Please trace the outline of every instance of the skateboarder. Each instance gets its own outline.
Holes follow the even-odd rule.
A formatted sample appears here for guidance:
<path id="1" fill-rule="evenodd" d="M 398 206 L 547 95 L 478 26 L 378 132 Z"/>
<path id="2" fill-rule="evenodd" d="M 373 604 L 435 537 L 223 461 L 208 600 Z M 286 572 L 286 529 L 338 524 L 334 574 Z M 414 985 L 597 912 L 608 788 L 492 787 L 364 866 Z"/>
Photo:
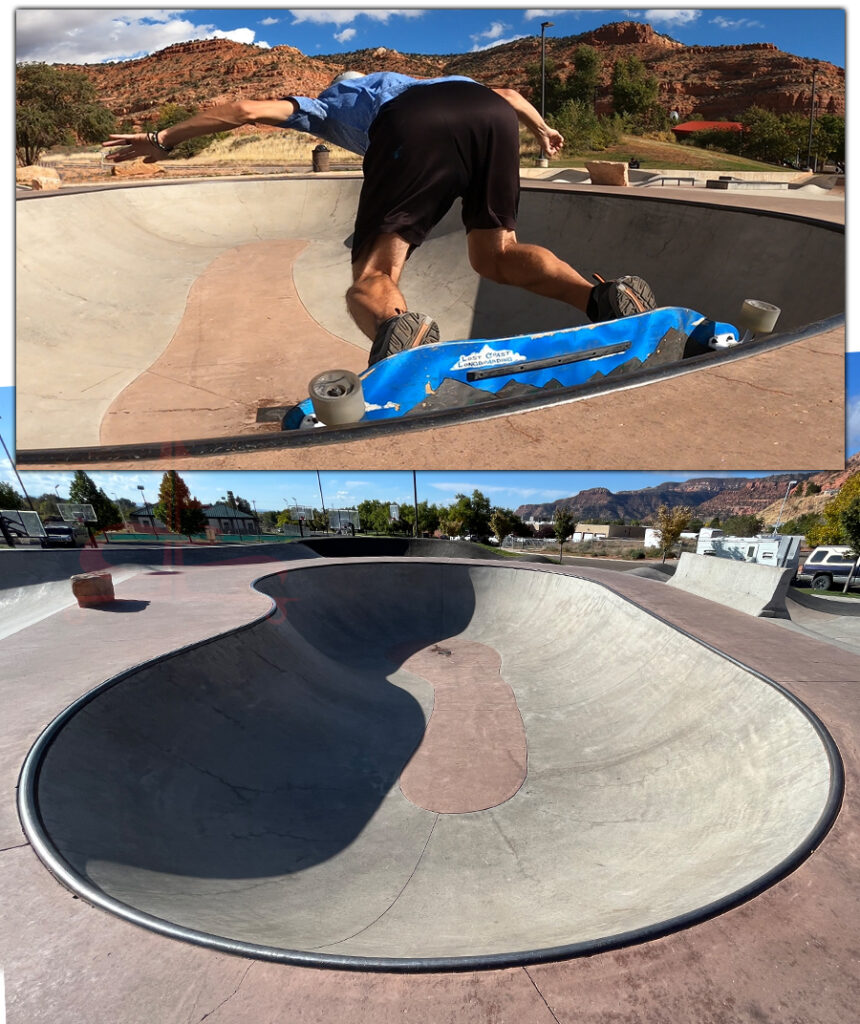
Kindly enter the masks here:
<path id="1" fill-rule="evenodd" d="M 631 276 L 592 284 L 545 247 L 518 242 L 516 232 L 519 191 L 519 122 L 531 131 L 547 156 L 557 155 L 565 141 L 517 91 L 490 88 L 460 76 L 421 80 L 390 72 L 344 72 L 316 98 L 292 96 L 276 100 L 241 100 L 216 106 L 161 131 L 111 136 L 103 145 L 113 150 L 107 159 L 116 162 L 142 157 L 146 163 L 162 158 L 182 141 L 251 123 L 298 129 L 362 155 L 364 176 L 352 245 L 353 283 L 346 295 L 347 308 L 359 328 L 372 342 L 369 364 L 412 346 L 439 340 L 439 327 L 429 315 L 409 311 L 398 284 L 407 259 L 460 196 L 470 264 L 481 277 L 565 302 L 584 312 L 593 323 L 651 310 L 657 306 L 651 289 L 642 278 Z"/>

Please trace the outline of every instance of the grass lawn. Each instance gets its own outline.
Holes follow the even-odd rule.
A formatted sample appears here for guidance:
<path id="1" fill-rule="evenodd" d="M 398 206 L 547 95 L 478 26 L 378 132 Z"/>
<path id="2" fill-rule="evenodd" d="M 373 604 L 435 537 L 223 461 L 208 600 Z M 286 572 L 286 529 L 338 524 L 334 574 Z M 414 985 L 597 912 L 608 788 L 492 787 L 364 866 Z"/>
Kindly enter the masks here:
<path id="1" fill-rule="evenodd" d="M 618 144 L 607 149 L 598 151 L 569 152 L 565 150 L 559 158 L 550 161 L 551 166 L 566 167 L 582 166 L 585 161 L 601 160 L 628 161 L 634 156 L 640 161 L 641 169 L 660 169 L 721 171 L 725 172 L 744 171 L 787 171 L 774 165 L 711 150 L 703 149 L 677 143 L 630 135 L 623 137 Z"/>
<path id="2" fill-rule="evenodd" d="M 793 586 L 792 589 L 807 594 L 818 597 L 823 596 L 846 598 L 850 598 L 856 600 L 860 600 L 860 590 L 853 589 L 847 593 L 843 593 L 843 584 L 839 583 L 828 591 L 819 591 L 813 590 L 808 586 Z"/>

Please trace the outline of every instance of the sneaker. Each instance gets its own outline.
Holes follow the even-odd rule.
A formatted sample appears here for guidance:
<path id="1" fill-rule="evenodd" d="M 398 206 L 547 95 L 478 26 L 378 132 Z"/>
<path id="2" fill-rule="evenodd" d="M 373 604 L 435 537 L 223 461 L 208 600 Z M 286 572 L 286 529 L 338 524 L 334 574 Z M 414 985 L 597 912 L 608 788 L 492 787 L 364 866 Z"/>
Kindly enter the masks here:
<path id="1" fill-rule="evenodd" d="M 387 319 L 378 329 L 371 350 L 368 364 L 369 366 L 399 352 L 424 344 L 439 342 L 439 327 L 429 315 L 407 312 Z"/>
<path id="2" fill-rule="evenodd" d="M 624 276 L 608 282 L 595 273 L 594 278 L 597 282 L 589 300 L 587 315 L 592 322 L 602 322 L 639 314 L 656 308 L 657 303 L 652 289 L 642 278 L 635 276 Z"/>

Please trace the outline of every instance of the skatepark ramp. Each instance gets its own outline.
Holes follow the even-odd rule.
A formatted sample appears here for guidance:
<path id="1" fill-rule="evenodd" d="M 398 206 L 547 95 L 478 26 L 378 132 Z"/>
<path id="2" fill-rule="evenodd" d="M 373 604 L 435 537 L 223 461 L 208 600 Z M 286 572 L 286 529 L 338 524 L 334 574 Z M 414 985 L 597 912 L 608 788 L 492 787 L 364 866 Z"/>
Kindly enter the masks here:
<path id="1" fill-rule="evenodd" d="M 776 618 L 789 618 L 786 602 L 786 596 L 795 573 L 794 569 L 762 565 L 715 556 L 707 556 L 682 552 L 675 572 L 667 584 L 756 616 Z"/>
<path id="2" fill-rule="evenodd" d="M 543 568 L 398 558 L 389 560 L 305 561 L 256 582 L 273 606 L 262 618 L 240 629 L 166 655 L 105 682 L 65 711 L 39 738 L 21 771 L 19 811 L 38 856 L 63 883 L 97 906 L 172 937 L 251 957 L 319 966 L 408 971 L 497 967 L 596 952 L 676 931 L 748 899 L 789 872 L 819 844 L 838 810 L 842 783 L 839 757 L 823 726 L 788 692 L 590 580 Z"/>
<path id="3" fill-rule="evenodd" d="M 309 379 L 326 368 L 364 369 L 369 343 L 350 320 L 343 297 L 351 282 L 349 248 L 361 177 L 289 178 L 176 182 L 25 195 L 16 202 L 17 274 L 16 365 L 19 458 L 39 462 L 36 451 L 101 448 L 267 433 L 256 418 L 260 409 L 286 407 L 304 400 Z M 794 340 L 844 323 L 844 227 L 824 219 L 646 194 L 644 190 L 582 192 L 573 186 L 540 183 L 523 186 L 518 235 L 524 241 L 546 245 L 587 275 L 641 274 L 654 286 L 659 305 L 688 307 L 712 319 L 734 323 L 745 298 L 755 297 L 780 306 L 779 337 Z M 562 303 L 482 280 L 470 268 L 459 211 L 453 210 L 411 259 L 402 283 L 410 308 L 430 311 L 440 325 L 442 340 L 502 337 L 555 330 L 586 322 L 584 315 Z"/>

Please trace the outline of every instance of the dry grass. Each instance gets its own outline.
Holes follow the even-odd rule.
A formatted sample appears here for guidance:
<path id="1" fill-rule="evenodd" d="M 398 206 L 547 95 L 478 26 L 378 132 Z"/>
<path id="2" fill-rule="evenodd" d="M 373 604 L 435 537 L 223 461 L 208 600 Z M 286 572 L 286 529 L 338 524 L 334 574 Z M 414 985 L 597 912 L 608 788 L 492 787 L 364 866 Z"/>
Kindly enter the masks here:
<path id="1" fill-rule="evenodd" d="M 272 132 L 274 133 L 233 135 L 220 139 L 216 139 L 203 151 L 187 162 L 191 167 L 196 163 L 211 165 L 237 163 L 281 164 L 285 165 L 310 164 L 312 159 L 312 151 L 318 143 L 316 139 L 308 135 L 292 131 Z M 361 156 L 330 144 L 326 144 L 330 152 L 331 164 L 361 166 Z"/>

